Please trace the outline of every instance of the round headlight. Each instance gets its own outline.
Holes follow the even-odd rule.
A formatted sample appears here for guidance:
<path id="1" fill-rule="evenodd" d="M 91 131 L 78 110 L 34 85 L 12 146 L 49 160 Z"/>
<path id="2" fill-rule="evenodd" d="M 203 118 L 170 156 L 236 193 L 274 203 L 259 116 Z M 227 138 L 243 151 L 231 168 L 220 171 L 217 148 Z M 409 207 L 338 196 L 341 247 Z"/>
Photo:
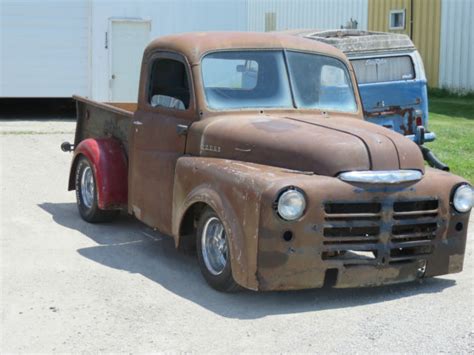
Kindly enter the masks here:
<path id="1" fill-rule="evenodd" d="M 306 206 L 306 201 L 304 195 L 300 191 L 293 189 L 289 189 L 281 194 L 278 200 L 278 213 L 280 216 L 282 218 L 289 221 L 293 221 L 299 219 L 303 214 L 305 210 Z"/>
<path id="2" fill-rule="evenodd" d="M 456 210 L 461 213 L 468 212 L 472 208 L 474 196 L 472 187 L 466 184 L 456 187 L 453 197 L 453 205 Z"/>

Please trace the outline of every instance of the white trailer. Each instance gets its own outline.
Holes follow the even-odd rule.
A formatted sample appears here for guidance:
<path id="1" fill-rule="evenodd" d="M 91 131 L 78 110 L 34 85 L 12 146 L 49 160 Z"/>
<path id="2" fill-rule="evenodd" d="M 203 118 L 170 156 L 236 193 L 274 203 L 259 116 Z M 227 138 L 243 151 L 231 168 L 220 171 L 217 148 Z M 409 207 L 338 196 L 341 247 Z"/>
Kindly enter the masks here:
<path id="1" fill-rule="evenodd" d="M 247 2 L 239 0 L 203 0 L 199 1 L 185 0 L 124 0 L 118 1 L 102 0 L 0 0 L 0 98 L 69 98 L 75 94 L 103 101 L 136 101 L 139 68 L 144 48 L 152 38 L 178 32 L 224 30 L 247 30 Z"/>

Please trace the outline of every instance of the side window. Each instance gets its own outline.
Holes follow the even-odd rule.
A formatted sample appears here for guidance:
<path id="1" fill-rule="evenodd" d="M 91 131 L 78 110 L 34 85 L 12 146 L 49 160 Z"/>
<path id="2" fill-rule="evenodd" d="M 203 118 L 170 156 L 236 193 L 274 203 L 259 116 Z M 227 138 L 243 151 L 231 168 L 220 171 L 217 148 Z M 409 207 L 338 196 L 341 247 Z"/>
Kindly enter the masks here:
<path id="1" fill-rule="evenodd" d="M 190 93 L 185 65 L 181 62 L 176 60 L 164 58 L 159 58 L 153 62 L 151 70 L 149 88 L 149 102 L 152 107 L 164 107 L 179 110 L 185 110 L 189 108 Z"/>

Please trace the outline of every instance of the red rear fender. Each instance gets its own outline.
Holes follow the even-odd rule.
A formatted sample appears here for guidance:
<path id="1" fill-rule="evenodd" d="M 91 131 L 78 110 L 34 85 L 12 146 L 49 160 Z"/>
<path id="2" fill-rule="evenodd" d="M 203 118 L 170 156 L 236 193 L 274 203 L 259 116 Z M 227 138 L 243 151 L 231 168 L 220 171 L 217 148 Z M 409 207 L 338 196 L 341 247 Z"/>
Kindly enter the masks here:
<path id="1" fill-rule="evenodd" d="M 128 196 L 128 164 L 124 148 L 118 140 L 113 138 L 99 138 L 95 139 L 89 138 L 84 140 L 75 148 L 73 161 L 70 172 L 69 183 L 69 190 L 75 190 L 75 178 L 76 168 L 78 161 L 81 156 L 85 156 L 92 164 L 97 185 L 98 205 L 100 209 L 110 209 L 127 206 Z"/>

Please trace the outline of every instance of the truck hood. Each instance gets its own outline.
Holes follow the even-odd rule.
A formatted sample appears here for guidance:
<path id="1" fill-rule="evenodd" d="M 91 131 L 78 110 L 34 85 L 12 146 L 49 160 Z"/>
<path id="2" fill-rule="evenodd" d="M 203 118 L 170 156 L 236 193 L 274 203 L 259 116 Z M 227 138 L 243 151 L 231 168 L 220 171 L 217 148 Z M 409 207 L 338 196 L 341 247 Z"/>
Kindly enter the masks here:
<path id="1" fill-rule="evenodd" d="M 289 115 L 275 116 L 264 115 L 246 116 L 238 115 L 207 118 L 192 125 L 188 134 L 187 153 L 194 155 L 244 161 L 295 170 L 312 172 L 320 175 L 335 176 L 342 171 L 415 169 L 424 172 L 424 163 L 422 155 L 417 145 L 399 134 L 379 126 L 351 117 L 337 116 L 325 117 L 321 115 L 310 116 L 306 115 Z"/>

